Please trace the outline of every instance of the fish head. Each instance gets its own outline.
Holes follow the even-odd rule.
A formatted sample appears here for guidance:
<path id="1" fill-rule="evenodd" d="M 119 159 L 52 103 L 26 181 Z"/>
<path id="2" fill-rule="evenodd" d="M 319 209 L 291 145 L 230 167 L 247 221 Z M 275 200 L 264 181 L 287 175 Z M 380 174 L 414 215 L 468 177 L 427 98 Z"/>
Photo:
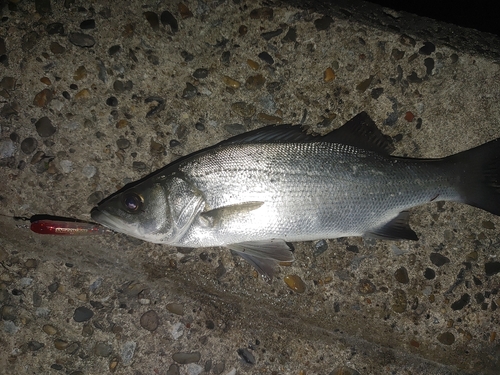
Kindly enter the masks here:
<path id="1" fill-rule="evenodd" d="M 175 175 L 169 175 L 162 174 L 150 178 L 134 186 L 119 191 L 98 204 L 90 213 L 93 220 L 117 232 L 123 233 L 150 242 L 178 245 L 182 236 L 189 228 L 197 213 L 201 212 L 204 202 L 203 197 L 191 184 L 184 179 Z"/>

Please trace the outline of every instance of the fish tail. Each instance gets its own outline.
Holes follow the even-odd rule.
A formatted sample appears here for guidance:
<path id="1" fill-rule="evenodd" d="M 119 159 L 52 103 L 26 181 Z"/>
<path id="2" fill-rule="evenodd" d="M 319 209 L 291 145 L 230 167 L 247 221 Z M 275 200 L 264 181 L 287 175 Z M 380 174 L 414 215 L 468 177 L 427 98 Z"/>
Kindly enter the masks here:
<path id="1" fill-rule="evenodd" d="M 458 190 L 460 194 L 462 202 L 500 216 L 500 138 L 485 144 L 463 152 L 450 156 L 444 160 L 451 162 L 459 178 L 459 183 Z"/>

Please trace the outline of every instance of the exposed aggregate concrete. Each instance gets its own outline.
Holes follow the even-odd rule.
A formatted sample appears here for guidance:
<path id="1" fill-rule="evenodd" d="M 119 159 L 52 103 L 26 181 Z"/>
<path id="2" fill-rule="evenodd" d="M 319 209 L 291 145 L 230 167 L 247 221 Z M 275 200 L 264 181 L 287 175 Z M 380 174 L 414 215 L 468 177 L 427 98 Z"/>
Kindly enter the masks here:
<path id="1" fill-rule="evenodd" d="M 500 303 L 499 218 L 479 210 L 456 204 L 433 203 L 413 210 L 411 223 L 421 240 L 390 242 L 352 238 L 295 244 L 295 263 L 281 267 L 273 284 L 264 283 L 245 262 L 223 249 L 178 249 L 146 243 L 119 234 L 88 237 L 39 236 L 27 230 L 27 222 L 13 218 L 47 214 L 88 220 L 90 209 L 107 195 L 180 157 L 242 132 L 273 123 L 303 124 L 322 134 L 338 127 L 356 114 L 365 110 L 395 142 L 395 154 L 414 157 L 440 157 L 471 148 L 500 136 L 500 93 L 499 46 L 497 38 L 357 2 L 330 7 L 319 2 L 295 4 L 245 1 L 103 2 L 37 0 L 2 3 L 0 27 L 0 308 L 0 373 L 19 374 L 204 374 L 497 374 L 500 367 L 499 320 L 498 307 Z"/>

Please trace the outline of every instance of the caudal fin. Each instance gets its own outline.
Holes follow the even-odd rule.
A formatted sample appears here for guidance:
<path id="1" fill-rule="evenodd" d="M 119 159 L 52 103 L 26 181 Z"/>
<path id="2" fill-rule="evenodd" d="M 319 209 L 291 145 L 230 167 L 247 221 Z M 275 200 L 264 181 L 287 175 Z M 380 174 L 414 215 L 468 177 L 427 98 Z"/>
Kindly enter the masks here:
<path id="1" fill-rule="evenodd" d="M 487 211 L 500 216 L 500 138 L 469 150 L 451 156 L 445 159 L 452 163 L 454 170 L 459 174 L 460 184 L 458 188 L 462 198 L 462 202 Z"/>

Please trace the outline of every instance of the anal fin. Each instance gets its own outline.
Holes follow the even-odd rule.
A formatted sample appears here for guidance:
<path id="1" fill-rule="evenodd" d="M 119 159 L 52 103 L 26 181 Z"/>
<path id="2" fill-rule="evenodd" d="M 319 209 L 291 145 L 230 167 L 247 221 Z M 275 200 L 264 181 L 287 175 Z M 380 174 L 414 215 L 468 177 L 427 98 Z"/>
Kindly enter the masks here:
<path id="1" fill-rule="evenodd" d="M 404 211 L 399 213 L 396 217 L 387 223 L 380 227 L 365 233 L 365 236 L 369 237 L 382 239 L 389 240 L 397 240 L 401 239 L 412 240 L 418 240 L 418 237 L 414 231 L 410 228 L 409 223 L 409 211 Z"/>
<path id="2" fill-rule="evenodd" d="M 281 262 L 292 262 L 294 259 L 290 246 L 283 240 L 269 240 L 265 241 L 256 241 L 233 244 L 226 246 L 239 255 L 256 269 L 265 281 L 270 282 L 274 274 L 276 266 Z"/>

